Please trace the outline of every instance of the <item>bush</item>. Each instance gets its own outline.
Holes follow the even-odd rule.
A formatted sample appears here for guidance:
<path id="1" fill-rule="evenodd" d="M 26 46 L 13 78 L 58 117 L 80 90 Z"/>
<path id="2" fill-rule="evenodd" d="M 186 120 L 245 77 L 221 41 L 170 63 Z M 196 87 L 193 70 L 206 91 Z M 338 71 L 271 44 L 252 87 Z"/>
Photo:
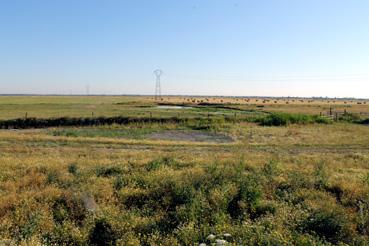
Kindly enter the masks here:
<path id="1" fill-rule="evenodd" d="M 146 166 L 146 168 L 145 166 L 146 170 L 150 172 L 151 171 L 153 171 L 159 169 L 163 164 L 161 159 L 157 159 L 157 160 L 150 161 Z"/>
<path id="2" fill-rule="evenodd" d="M 68 221 L 61 224 L 57 224 L 52 231 L 53 232 L 46 233 L 42 235 L 42 244 L 39 245 L 68 245 L 79 246 L 86 245 L 86 243 L 85 238 L 81 234 L 78 229 L 74 224 L 73 222 Z"/>
<path id="3" fill-rule="evenodd" d="M 327 119 L 319 116 L 305 115 L 299 114 L 277 113 L 273 113 L 265 117 L 258 119 L 259 124 L 265 126 L 286 126 L 292 124 L 306 124 L 313 123 L 326 124 L 330 122 L 331 121 Z"/>
<path id="4" fill-rule="evenodd" d="M 128 184 L 128 180 L 122 176 L 117 176 L 114 182 L 114 188 L 115 190 L 119 190 L 121 189 Z"/>
<path id="5" fill-rule="evenodd" d="M 82 225 L 86 217 L 87 211 L 83 203 L 82 199 L 76 196 L 72 195 L 68 193 L 64 193 L 66 194 L 63 194 L 53 202 L 52 208 L 53 218 L 55 222 L 61 224 L 65 221 L 67 220 L 75 222 L 78 225 Z"/>
<path id="6" fill-rule="evenodd" d="M 211 120 L 209 121 L 210 120 L 203 118 L 199 118 L 201 119 L 191 119 L 186 122 L 186 127 L 190 128 L 194 130 L 207 130 L 211 128 Z"/>
<path id="7" fill-rule="evenodd" d="M 149 162 L 146 166 L 146 170 L 149 171 L 153 171 L 158 169 L 162 166 L 169 166 L 173 167 L 177 166 L 177 164 L 176 160 L 170 157 L 163 157 Z"/>
<path id="8" fill-rule="evenodd" d="M 323 209 L 319 209 L 312 212 L 303 222 L 302 227 L 303 231 L 311 233 L 316 234 L 322 238 L 332 243 L 337 243 L 340 241 L 344 241 L 348 242 L 350 239 L 350 230 L 348 224 L 344 215 L 335 210 L 328 211 Z"/>
<path id="9" fill-rule="evenodd" d="M 328 185 L 328 176 L 326 168 L 324 163 L 322 162 L 321 162 L 316 165 L 314 170 L 315 184 L 316 188 L 321 189 L 323 189 L 327 187 Z"/>
<path id="10" fill-rule="evenodd" d="M 357 114 L 351 113 L 347 113 L 348 112 L 344 113 L 345 114 L 339 116 L 338 119 L 338 120 L 342 121 L 351 122 L 359 122 L 360 120 L 360 116 Z"/>
<path id="11" fill-rule="evenodd" d="M 103 246 L 109 246 L 116 245 L 117 238 L 116 234 L 113 230 L 111 225 L 104 219 L 101 219 L 96 222 L 94 227 L 91 231 L 89 237 L 89 241 L 90 245 Z"/>
<path id="12" fill-rule="evenodd" d="M 258 183 L 256 178 L 250 175 L 243 178 L 240 183 L 238 192 L 236 196 L 231 200 L 228 206 L 227 210 L 231 217 L 235 219 L 242 218 L 247 214 L 253 217 L 255 210 L 259 203 L 261 196 L 261 191 Z"/>
<path id="13" fill-rule="evenodd" d="M 76 164 L 72 163 L 74 164 L 70 164 L 68 167 L 68 172 L 71 174 L 76 175 L 77 173 L 78 168 Z"/>
<path id="14" fill-rule="evenodd" d="M 276 207 L 271 203 L 264 203 L 262 204 L 258 204 L 253 210 L 250 217 L 252 218 L 250 219 L 255 219 L 268 214 L 273 214 L 273 216 L 276 212 Z"/>
<path id="15" fill-rule="evenodd" d="M 123 173 L 123 171 L 118 167 L 114 167 L 114 166 L 112 167 L 100 167 L 96 169 L 96 175 L 99 177 L 107 177 L 116 176 Z"/>
<path id="16" fill-rule="evenodd" d="M 260 119 L 259 122 L 261 125 L 266 126 L 285 126 L 289 124 L 289 120 L 287 116 L 286 118 L 286 115 L 278 114 L 272 114 Z"/>
<path id="17" fill-rule="evenodd" d="M 60 172 L 59 172 L 56 170 L 55 170 L 52 169 L 47 171 L 47 183 L 50 184 L 57 184 L 61 183 L 60 178 Z"/>
<path id="18" fill-rule="evenodd" d="M 264 165 L 262 170 L 264 175 L 270 179 L 279 174 L 279 170 L 278 163 L 275 161 L 271 160 Z"/>

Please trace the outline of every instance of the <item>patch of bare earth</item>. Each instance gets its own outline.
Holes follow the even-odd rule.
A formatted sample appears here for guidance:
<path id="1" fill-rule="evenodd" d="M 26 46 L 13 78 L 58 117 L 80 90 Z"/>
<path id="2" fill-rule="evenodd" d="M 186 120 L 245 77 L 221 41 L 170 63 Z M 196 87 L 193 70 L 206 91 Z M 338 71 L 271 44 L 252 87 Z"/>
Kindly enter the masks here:
<path id="1" fill-rule="evenodd" d="M 226 135 L 207 132 L 196 131 L 174 130 L 166 130 L 168 131 L 164 131 L 148 134 L 146 137 L 150 139 L 161 140 L 169 140 L 182 141 L 203 142 L 208 142 L 225 143 L 229 143 L 234 141 L 234 139 Z"/>

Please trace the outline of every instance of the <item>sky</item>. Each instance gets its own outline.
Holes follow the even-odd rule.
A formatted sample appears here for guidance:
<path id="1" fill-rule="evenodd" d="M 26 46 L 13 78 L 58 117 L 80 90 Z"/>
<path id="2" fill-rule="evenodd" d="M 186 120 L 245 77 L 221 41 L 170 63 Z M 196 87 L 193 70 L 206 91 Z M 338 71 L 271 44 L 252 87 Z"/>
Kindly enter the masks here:
<path id="1" fill-rule="evenodd" d="M 163 94 L 178 95 L 284 96 L 298 96 L 305 97 L 316 96 L 369 98 L 369 0 L 147 0 L 1 0 L 0 5 L 0 94 L 18 93 L 59 94 L 115 94 L 153 94 L 155 90 L 154 69 L 162 69 L 164 73 L 161 78 Z"/>

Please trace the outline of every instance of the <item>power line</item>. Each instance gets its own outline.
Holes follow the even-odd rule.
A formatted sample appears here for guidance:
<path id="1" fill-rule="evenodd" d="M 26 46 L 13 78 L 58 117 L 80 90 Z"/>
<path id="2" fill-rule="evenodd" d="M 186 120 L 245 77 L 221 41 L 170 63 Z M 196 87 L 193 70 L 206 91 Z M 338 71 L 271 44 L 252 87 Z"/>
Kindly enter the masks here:
<path id="1" fill-rule="evenodd" d="M 218 81 L 223 81 L 246 82 L 276 82 L 291 81 L 302 80 L 307 81 L 318 80 L 347 81 L 355 79 L 365 79 L 369 80 L 369 74 L 361 74 L 339 75 L 293 75 L 275 76 L 263 77 L 257 76 L 253 77 L 243 78 L 239 76 L 229 76 L 221 75 L 213 76 L 189 75 L 174 75 L 176 74 L 170 75 L 170 74 L 166 76 L 178 79 L 191 79 L 195 80 Z"/>

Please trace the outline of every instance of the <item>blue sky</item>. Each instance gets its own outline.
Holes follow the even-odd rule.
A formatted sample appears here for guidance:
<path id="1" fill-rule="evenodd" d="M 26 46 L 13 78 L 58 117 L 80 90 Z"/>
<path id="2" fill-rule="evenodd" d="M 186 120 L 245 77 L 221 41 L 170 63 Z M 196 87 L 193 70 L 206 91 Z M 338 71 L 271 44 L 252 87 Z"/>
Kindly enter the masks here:
<path id="1" fill-rule="evenodd" d="M 60 1 L 38 0 L 2 0 L 0 4 L 0 93 L 85 93 L 88 84 L 92 93 L 119 94 L 152 94 L 154 90 L 154 79 L 152 71 L 158 67 L 165 71 L 162 80 L 164 94 L 195 94 L 253 96 L 298 96 L 369 97 L 369 0 L 163 0 L 106 0 L 66 0 Z"/>

